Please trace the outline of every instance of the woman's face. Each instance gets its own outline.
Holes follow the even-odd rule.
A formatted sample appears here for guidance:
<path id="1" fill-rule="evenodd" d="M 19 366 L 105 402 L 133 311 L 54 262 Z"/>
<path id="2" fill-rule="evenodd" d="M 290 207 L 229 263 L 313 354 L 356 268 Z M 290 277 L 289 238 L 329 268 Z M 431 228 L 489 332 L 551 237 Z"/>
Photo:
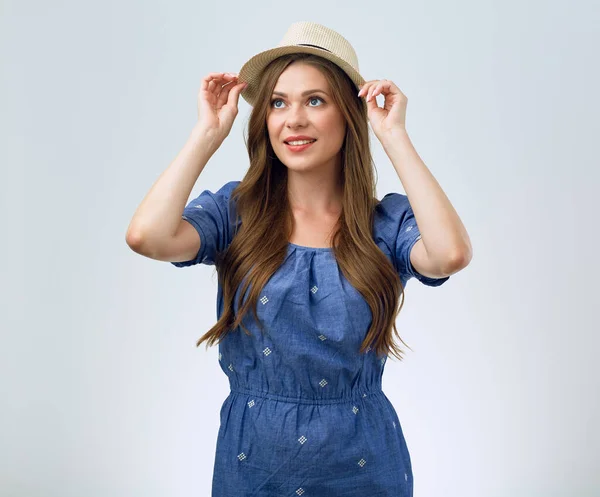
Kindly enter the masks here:
<path id="1" fill-rule="evenodd" d="M 267 128 L 272 147 L 279 160 L 287 167 L 294 170 L 304 170 L 325 167 L 335 167 L 346 134 L 346 122 L 338 107 L 334 104 L 327 80 L 319 70 L 312 66 L 299 62 L 295 62 L 288 66 L 280 76 L 273 93 L 267 115 Z M 294 135 L 303 135 L 317 140 L 313 144 L 301 151 L 294 151 L 285 142 Z"/>

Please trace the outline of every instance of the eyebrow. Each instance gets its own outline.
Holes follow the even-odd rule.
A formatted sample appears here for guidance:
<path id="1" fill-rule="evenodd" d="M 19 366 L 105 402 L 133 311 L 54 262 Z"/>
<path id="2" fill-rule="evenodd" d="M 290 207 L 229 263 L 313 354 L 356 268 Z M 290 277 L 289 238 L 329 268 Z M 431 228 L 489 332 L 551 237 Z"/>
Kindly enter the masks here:
<path id="1" fill-rule="evenodd" d="M 318 89 L 314 89 L 310 90 L 307 90 L 300 95 L 305 96 L 312 93 L 318 93 L 316 92 L 322 93 L 329 96 L 325 91 Z M 282 92 L 274 91 L 273 94 L 276 95 L 282 96 L 287 98 L 288 95 L 287 94 Z"/>

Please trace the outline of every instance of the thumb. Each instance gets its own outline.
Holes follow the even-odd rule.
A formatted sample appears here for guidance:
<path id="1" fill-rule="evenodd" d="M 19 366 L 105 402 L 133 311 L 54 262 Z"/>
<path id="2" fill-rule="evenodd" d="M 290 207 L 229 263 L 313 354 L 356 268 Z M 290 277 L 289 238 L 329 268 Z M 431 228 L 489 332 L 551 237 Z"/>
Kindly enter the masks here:
<path id="1" fill-rule="evenodd" d="M 247 86 L 247 83 L 243 82 L 245 83 L 238 83 L 235 87 L 230 90 L 228 97 L 228 106 L 231 106 L 232 108 L 237 110 L 237 103 L 239 99 L 239 95 L 243 89 Z"/>

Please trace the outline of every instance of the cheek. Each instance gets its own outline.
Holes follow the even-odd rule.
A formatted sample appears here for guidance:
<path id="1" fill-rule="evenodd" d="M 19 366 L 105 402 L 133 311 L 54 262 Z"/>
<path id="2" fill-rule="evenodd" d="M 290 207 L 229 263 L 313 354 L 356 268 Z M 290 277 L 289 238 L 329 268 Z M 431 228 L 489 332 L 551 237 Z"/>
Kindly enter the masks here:
<path id="1" fill-rule="evenodd" d="M 277 133 L 275 129 L 271 126 L 268 126 L 267 129 L 269 140 L 271 141 L 272 145 L 275 145 L 277 141 Z"/>
<path id="2" fill-rule="evenodd" d="M 344 123 L 339 121 L 340 120 L 335 119 L 328 124 L 328 128 L 327 129 L 331 130 L 329 134 L 333 142 L 343 142 L 346 134 L 346 127 Z"/>
<path id="3" fill-rule="evenodd" d="M 277 141 L 279 136 L 281 135 L 281 127 L 277 121 L 273 119 L 270 119 L 267 123 L 267 130 L 270 137 L 273 141 Z"/>
<path id="4" fill-rule="evenodd" d="M 324 119 L 323 128 L 331 130 L 337 135 L 345 133 L 345 121 L 341 116 L 337 114 L 332 114 L 334 115 L 329 115 Z"/>

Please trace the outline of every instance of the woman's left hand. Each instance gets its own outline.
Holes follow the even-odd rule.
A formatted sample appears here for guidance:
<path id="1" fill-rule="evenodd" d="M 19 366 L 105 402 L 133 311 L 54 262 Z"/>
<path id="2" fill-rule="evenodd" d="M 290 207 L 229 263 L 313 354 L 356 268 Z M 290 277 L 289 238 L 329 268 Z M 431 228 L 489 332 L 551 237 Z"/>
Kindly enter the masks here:
<path id="1" fill-rule="evenodd" d="M 405 124 L 406 116 L 407 98 L 395 84 L 390 80 L 384 79 L 382 80 L 374 80 L 368 81 L 360 87 L 359 97 L 364 96 L 367 100 L 367 105 L 368 117 L 374 132 L 380 141 L 387 134 L 397 130 L 406 131 Z M 375 97 L 380 94 L 383 94 L 385 99 L 383 108 L 379 107 Z"/>

